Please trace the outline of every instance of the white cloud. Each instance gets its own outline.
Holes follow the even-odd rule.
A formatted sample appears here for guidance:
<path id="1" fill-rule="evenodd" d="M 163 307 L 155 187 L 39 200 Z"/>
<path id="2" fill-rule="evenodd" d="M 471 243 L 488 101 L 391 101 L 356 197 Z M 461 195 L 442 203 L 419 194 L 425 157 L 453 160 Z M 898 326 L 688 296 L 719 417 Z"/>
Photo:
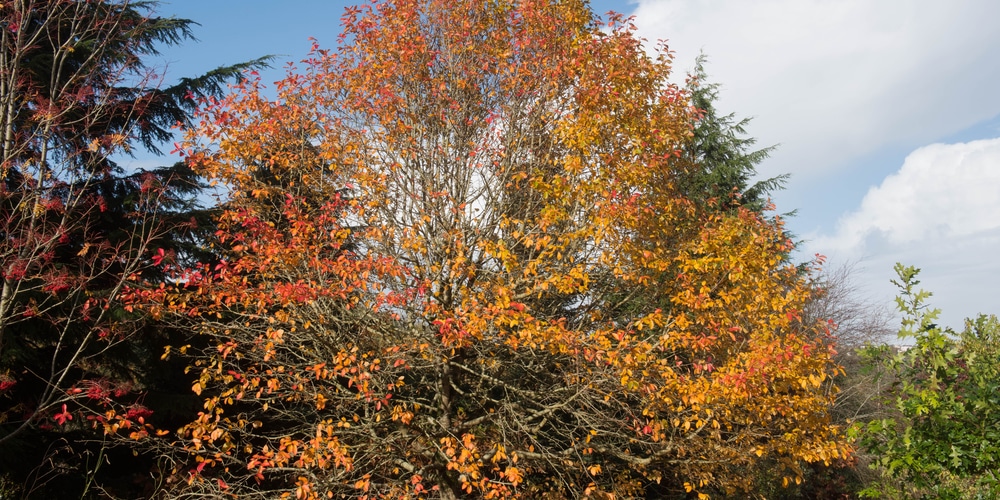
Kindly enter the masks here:
<path id="1" fill-rule="evenodd" d="M 1000 282 L 1000 262 L 997 257 L 1000 246 L 1000 138 L 953 144 L 936 144 L 920 148 L 910 154 L 897 172 L 885 178 L 881 185 L 870 189 L 858 208 L 841 218 L 834 235 L 810 235 L 806 250 L 830 255 L 834 262 L 862 260 L 869 272 L 864 279 L 873 290 L 884 298 L 894 292 L 888 284 L 893 264 L 897 262 L 924 268 L 923 282 L 926 288 L 936 293 L 936 305 L 944 310 L 946 324 L 958 327 L 962 318 L 984 312 L 1000 313 L 996 284 Z"/>
<path id="2" fill-rule="evenodd" d="M 859 209 L 842 218 L 835 237 L 819 240 L 816 245 L 834 250 L 861 249 L 870 235 L 880 232 L 890 245 L 902 245 L 934 238 L 968 237 L 1000 227 L 1000 138 L 955 144 L 935 144 L 918 149 L 909 155 L 898 172 L 885 178 L 880 186 L 871 188 L 863 200 Z"/>
<path id="3" fill-rule="evenodd" d="M 762 166 L 763 175 L 793 172 L 799 179 L 829 174 L 831 169 L 886 144 L 915 145 L 930 142 L 1000 114 L 1000 93 L 993 91 L 1000 76 L 1000 60 L 994 56 L 1000 37 L 994 21 L 1000 17 L 1000 2 L 989 0 L 840 0 L 711 0 L 700 2 L 681 0 L 640 0 L 634 13 L 641 35 L 651 40 L 665 39 L 677 54 L 676 69 L 682 73 L 690 69 L 699 50 L 708 53 L 710 77 L 724 85 L 720 109 L 756 117 L 751 131 L 764 144 L 782 143 L 773 160 Z"/>

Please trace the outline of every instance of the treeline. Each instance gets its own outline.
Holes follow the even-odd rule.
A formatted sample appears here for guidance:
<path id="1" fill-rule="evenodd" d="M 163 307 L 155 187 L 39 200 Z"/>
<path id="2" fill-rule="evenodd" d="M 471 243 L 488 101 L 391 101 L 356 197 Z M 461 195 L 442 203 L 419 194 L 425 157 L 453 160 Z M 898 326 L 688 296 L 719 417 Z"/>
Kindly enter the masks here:
<path id="1" fill-rule="evenodd" d="M 719 86 L 708 81 L 702 58 L 683 87 L 670 83 L 671 57 L 663 46 L 651 57 L 626 18 L 597 19 L 584 1 L 493 2 L 387 1 L 347 9 L 338 46 L 318 48 L 269 90 L 255 76 L 269 58 L 231 65 L 166 87 L 147 63 L 163 48 L 192 38 L 192 21 L 157 16 L 155 2 L 20 0 L 0 4 L 0 126 L 3 134 L 0 203 L 0 498 L 707 498 L 997 497 L 1000 448 L 1000 325 L 995 317 L 978 317 L 959 334 L 937 327 L 911 268 L 899 267 L 905 351 L 885 345 L 886 324 L 859 303 L 843 279 L 791 260 L 794 244 L 767 199 L 784 178 L 753 182 L 756 166 L 772 149 L 756 149 L 743 120 L 714 110 Z M 130 171 L 118 163 L 141 149 L 158 155 L 178 135 L 179 163 L 147 171 Z M 215 204 L 203 206 L 209 185 L 223 194 Z"/>

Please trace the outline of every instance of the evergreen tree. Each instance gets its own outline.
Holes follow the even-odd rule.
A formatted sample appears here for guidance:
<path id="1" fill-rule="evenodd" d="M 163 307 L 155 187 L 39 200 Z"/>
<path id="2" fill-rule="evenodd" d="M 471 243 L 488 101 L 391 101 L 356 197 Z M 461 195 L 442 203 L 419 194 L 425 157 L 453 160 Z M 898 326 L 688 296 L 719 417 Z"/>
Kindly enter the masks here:
<path id="1" fill-rule="evenodd" d="M 704 202 L 715 200 L 723 210 L 732 210 L 737 204 L 758 212 L 765 211 L 769 193 L 782 188 L 789 175 L 787 174 L 754 182 L 757 165 L 767 158 L 777 146 L 770 146 L 755 150 L 756 139 L 747 135 L 747 128 L 752 118 L 737 119 L 734 113 L 721 115 L 715 107 L 721 84 L 709 82 L 705 66 L 708 58 L 703 54 L 697 58 L 694 72 L 689 78 L 687 87 L 692 106 L 698 110 L 699 115 L 694 122 L 693 135 L 683 154 L 691 165 L 688 175 L 681 178 L 682 186 L 692 199 Z"/>
<path id="2" fill-rule="evenodd" d="M 107 457 L 101 444 L 85 441 L 102 435 L 101 424 L 129 423 L 149 412 L 139 404 L 147 357 L 155 350 L 143 335 L 143 318 L 123 310 L 120 296 L 135 275 L 148 273 L 152 248 L 192 248 L 194 234 L 181 230 L 199 215 L 194 204 L 202 183 L 183 163 L 145 171 L 127 171 L 115 161 L 141 148 L 157 155 L 163 142 L 171 139 L 173 125 L 187 123 L 199 97 L 221 95 L 227 82 L 242 78 L 243 72 L 266 65 L 266 58 L 226 67 L 167 86 L 146 62 L 162 48 L 192 39 L 192 20 L 155 16 L 156 2 L 113 0 L 17 0 L 0 4 L 0 255 L 0 470 L 6 474 L 0 481 L 0 497 L 17 494 L 42 497 L 86 492 L 98 463 Z M 126 479 L 131 470 L 119 463 L 114 475 Z"/>

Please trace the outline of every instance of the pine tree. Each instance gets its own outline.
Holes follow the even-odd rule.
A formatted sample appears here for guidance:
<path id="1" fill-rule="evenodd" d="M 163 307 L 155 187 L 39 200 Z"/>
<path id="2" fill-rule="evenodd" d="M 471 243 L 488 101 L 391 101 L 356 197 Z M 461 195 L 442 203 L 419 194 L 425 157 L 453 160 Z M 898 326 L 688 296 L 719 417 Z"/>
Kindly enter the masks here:
<path id="1" fill-rule="evenodd" d="M 730 210 L 739 205 L 757 212 L 763 212 L 768 203 L 768 194 L 782 188 L 788 177 L 786 174 L 754 182 L 756 166 L 769 157 L 777 145 L 754 150 L 756 139 L 746 135 L 751 118 L 737 119 L 734 112 L 722 116 L 715 106 L 719 96 L 720 84 L 709 82 L 706 70 L 707 57 L 702 53 L 696 60 L 694 72 L 689 78 L 687 88 L 692 106 L 700 112 L 694 123 L 693 136 L 683 152 L 691 165 L 688 175 L 682 178 L 684 188 L 691 198 L 705 202 L 715 200 L 723 210 Z"/>
<path id="2" fill-rule="evenodd" d="M 266 65 L 268 58 L 220 68 L 200 77 L 182 79 L 169 87 L 147 62 L 164 47 L 192 39 L 192 20 L 156 16 L 157 2 L 113 0 L 17 0 L 0 4 L 0 301 L 0 467 L 7 475 L 4 481 L 24 486 L 21 494 L 33 496 L 85 491 L 102 448 L 82 440 L 101 436 L 101 425 L 94 436 L 91 425 L 102 422 L 112 426 L 118 414 L 142 415 L 136 391 L 142 388 L 144 359 L 151 347 L 142 335 L 144 319 L 122 309 L 120 296 L 130 279 L 149 270 L 151 249 L 190 247 L 192 233 L 178 230 L 180 220 L 191 221 L 201 183 L 183 163 L 145 171 L 127 171 L 117 161 L 141 149 L 161 155 L 160 144 L 172 138 L 172 126 L 187 122 L 199 97 L 221 95 L 227 82 L 242 78 L 243 72 Z M 43 463 L 58 464 L 62 471 L 34 467 Z M 125 468 L 114 472 L 123 479 L 129 475 Z"/>

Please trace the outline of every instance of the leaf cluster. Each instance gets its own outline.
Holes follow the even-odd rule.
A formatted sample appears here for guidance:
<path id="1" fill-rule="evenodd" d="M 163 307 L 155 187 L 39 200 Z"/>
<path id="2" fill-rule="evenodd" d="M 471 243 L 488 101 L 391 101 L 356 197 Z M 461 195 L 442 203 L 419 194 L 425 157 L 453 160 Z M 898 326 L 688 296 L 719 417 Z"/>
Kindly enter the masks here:
<path id="1" fill-rule="evenodd" d="M 931 293 L 917 288 L 918 269 L 897 264 L 898 285 L 902 291 L 896 302 L 904 315 L 899 333 L 900 340 L 913 343 L 906 349 L 869 349 L 868 354 L 872 361 L 884 363 L 886 371 L 895 381 L 888 400 L 898 412 L 894 417 L 878 419 L 859 424 L 854 431 L 863 447 L 878 458 L 875 463 L 889 476 L 908 483 L 907 491 L 916 496 L 931 494 L 941 497 L 960 498 L 966 495 L 959 486 L 963 480 L 969 480 L 995 495 L 999 493 L 996 472 L 1000 466 L 1000 449 L 996 444 L 1000 438 L 1000 403 L 997 378 L 998 323 L 995 316 L 982 316 L 966 322 L 965 329 L 959 334 L 935 324 L 939 311 L 926 305 Z"/>

